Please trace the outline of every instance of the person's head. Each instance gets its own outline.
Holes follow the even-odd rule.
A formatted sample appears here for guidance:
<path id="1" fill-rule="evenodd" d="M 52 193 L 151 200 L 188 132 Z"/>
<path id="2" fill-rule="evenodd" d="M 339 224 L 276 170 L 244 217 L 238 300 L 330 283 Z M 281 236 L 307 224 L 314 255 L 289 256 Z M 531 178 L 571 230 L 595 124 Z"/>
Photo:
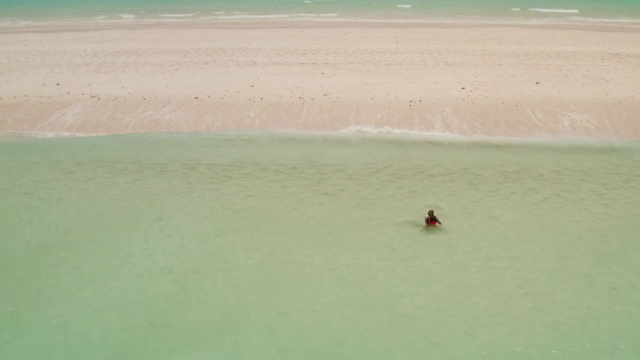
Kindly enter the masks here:
<path id="1" fill-rule="evenodd" d="M 428 211 L 429 216 L 430 215 L 434 215 L 434 209 L 433 211 L 432 209 Z"/>

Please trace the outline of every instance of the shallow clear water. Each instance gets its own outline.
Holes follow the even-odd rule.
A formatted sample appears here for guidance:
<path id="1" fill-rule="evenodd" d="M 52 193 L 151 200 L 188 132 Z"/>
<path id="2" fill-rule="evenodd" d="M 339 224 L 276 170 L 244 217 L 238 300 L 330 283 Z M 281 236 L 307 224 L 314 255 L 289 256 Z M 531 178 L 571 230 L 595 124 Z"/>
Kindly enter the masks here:
<path id="1" fill-rule="evenodd" d="M 637 359 L 640 355 L 640 264 L 640 181 L 640 147 L 632 144 L 499 144 L 356 136 L 308 136 L 232 134 L 151 134 L 59 139 L 0 139 L 0 359 L 387 359 L 391 358 L 502 359 Z M 431 207 L 445 224 L 438 229 L 424 229 L 423 218 Z"/>
<path id="2" fill-rule="evenodd" d="M 322 15 L 332 14 L 341 17 L 407 18 L 411 19 L 420 18 L 460 16 L 485 16 L 513 18 L 558 19 L 588 18 L 593 19 L 605 18 L 609 21 L 622 18 L 639 20 L 640 16 L 640 4 L 635 0 L 543 0 L 459 0 L 455 1 L 441 0 L 348 0 L 344 1 L 326 0 L 195 0 L 177 2 L 170 0 L 97 0 L 90 1 L 77 0 L 0 0 L 0 19 L 40 20 L 62 18 L 112 19 L 123 17 L 127 20 L 140 19 L 158 19 L 158 15 L 191 15 L 197 18 L 208 17 L 245 17 L 271 15 Z"/>

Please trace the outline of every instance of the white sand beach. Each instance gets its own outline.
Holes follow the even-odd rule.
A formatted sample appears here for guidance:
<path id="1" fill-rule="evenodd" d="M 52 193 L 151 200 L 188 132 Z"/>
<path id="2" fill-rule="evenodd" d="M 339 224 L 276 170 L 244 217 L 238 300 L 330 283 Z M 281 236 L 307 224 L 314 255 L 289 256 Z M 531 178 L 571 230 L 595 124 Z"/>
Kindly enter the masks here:
<path id="1" fill-rule="evenodd" d="M 640 29 L 599 25 L 465 25 L 334 22 L 257 22 L 246 21 L 203 24 L 146 25 L 1 27 L 0 33 L 0 132 L 25 132 L 101 134 L 113 133 L 242 130 L 349 131 L 400 131 L 422 133 L 514 137 L 568 137 L 640 140 Z"/>

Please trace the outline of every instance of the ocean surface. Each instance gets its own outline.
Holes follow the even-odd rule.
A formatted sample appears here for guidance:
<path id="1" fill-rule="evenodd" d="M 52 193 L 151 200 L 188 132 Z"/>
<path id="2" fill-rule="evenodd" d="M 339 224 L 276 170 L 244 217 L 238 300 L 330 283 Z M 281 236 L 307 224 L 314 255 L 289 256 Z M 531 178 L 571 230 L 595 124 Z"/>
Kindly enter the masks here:
<path id="1" fill-rule="evenodd" d="M 6 359 L 514 359 L 639 359 L 640 355 L 640 149 L 637 143 L 486 141 L 362 135 L 204 133 L 198 134 L 148 134 L 42 139 L 4 134 L 0 139 L 0 359 Z M 444 223 L 438 228 L 424 228 L 423 218 L 431 207 Z"/>
<path id="2" fill-rule="evenodd" d="M 57 21 L 111 22 L 116 21 L 180 21 L 188 20 L 215 21 L 241 19 L 256 19 L 333 20 L 356 19 L 414 21 L 427 20 L 502 21 L 519 22 L 526 21 L 594 22 L 640 24 L 640 2 L 636 0 L 462 0 L 455 1 L 441 0 L 241 0 L 192 0 L 179 2 L 166 0 L 0 0 L 0 25 L 19 25 Z"/>

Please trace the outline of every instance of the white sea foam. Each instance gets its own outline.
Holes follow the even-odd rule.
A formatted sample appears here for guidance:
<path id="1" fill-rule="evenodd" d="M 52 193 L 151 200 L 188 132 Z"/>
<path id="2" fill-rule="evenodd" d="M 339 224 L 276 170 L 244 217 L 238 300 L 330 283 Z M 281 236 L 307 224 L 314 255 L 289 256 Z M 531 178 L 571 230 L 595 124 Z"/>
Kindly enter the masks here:
<path id="1" fill-rule="evenodd" d="M 219 19 L 276 19 L 289 18 L 292 16 L 288 14 L 281 14 L 261 15 L 239 14 L 235 15 L 221 16 L 216 17 Z"/>
<path id="2" fill-rule="evenodd" d="M 591 18 L 585 17 L 573 16 L 568 18 L 568 20 L 584 22 L 591 22 L 610 23 L 633 24 L 640 24 L 640 19 L 622 18 Z"/>
<path id="3" fill-rule="evenodd" d="M 637 143 L 632 141 L 611 139 L 602 139 L 590 138 L 568 135 L 534 136 L 519 137 L 505 136 L 471 135 L 463 135 L 442 131 L 422 131 L 406 129 L 399 129 L 388 127 L 360 126 L 351 126 L 340 130 L 336 133 L 325 133 L 328 135 L 368 135 L 386 137 L 415 138 L 427 139 L 431 141 L 460 142 L 510 144 L 520 144 L 525 143 L 533 145 L 550 145 L 554 144 L 561 145 L 586 145 L 591 146 L 595 145 L 616 146 L 616 145 L 637 147 Z"/>
<path id="4" fill-rule="evenodd" d="M 30 132 L 8 131 L 0 131 L 0 138 L 16 139 L 27 138 L 59 138 L 78 137 L 99 136 L 102 134 L 84 133 L 58 132 Z"/>
<path id="5" fill-rule="evenodd" d="M 579 13 L 579 9 L 556 9 L 536 8 L 529 8 L 528 11 L 533 12 L 547 13 L 551 13 L 574 14 Z"/>
<path id="6" fill-rule="evenodd" d="M 294 16 L 299 17 L 333 17 L 338 16 L 338 13 L 334 13 L 318 14 L 302 13 L 298 13 L 300 14 L 294 14 Z"/>
<path id="7" fill-rule="evenodd" d="M 34 24 L 34 22 L 25 20 L 8 20 L 6 21 L 1 21 L 0 23 L 0 27 L 14 27 L 25 26 Z"/>
<path id="8" fill-rule="evenodd" d="M 120 17 L 124 19 L 132 19 L 136 17 L 135 15 L 126 13 L 121 13 L 123 14 L 119 14 Z"/>
<path id="9" fill-rule="evenodd" d="M 447 132 L 429 131 L 422 131 L 406 129 L 400 129 L 392 128 L 387 126 L 383 127 L 365 126 L 350 126 L 340 130 L 339 133 L 364 134 L 379 134 L 400 135 L 423 136 L 453 137 L 461 137 L 460 135 L 452 133 Z"/>
<path id="10" fill-rule="evenodd" d="M 525 142 L 534 144 L 542 142 L 546 143 L 559 140 L 564 141 L 569 140 L 564 138 L 559 138 L 555 139 L 549 138 L 522 138 L 494 136 L 476 135 L 461 135 L 444 131 L 422 131 L 406 129 L 399 129 L 388 127 L 360 126 L 350 126 L 339 131 L 339 134 L 352 135 L 368 135 L 386 137 L 413 138 L 417 138 L 427 139 L 431 141 L 445 141 L 466 142 L 513 143 L 521 143 Z"/>
<path id="11" fill-rule="evenodd" d="M 519 8 L 511 8 L 512 11 L 517 12 L 521 11 L 521 9 Z"/>
<path id="12" fill-rule="evenodd" d="M 217 16 L 214 18 L 221 19 L 278 19 L 301 18 L 326 18 L 335 17 L 339 15 L 338 13 L 323 13 L 319 14 L 307 13 L 297 13 L 295 14 L 245 14 L 223 15 Z"/>
<path id="13" fill-rule="evenodd" d="M 184 17 L 192 17 L 196 15 L 198 15 L 194 13 L 189 13 L 191 14 L 160 14 L 157 16 L 162 17 L 177 17 L 175 18 Z"/>
<path id="14" fill-rule="evenodd" d="M 397 4 L 396 6 L 399 8 L 410 8 L 413 6 L 410 4 Z"/>

